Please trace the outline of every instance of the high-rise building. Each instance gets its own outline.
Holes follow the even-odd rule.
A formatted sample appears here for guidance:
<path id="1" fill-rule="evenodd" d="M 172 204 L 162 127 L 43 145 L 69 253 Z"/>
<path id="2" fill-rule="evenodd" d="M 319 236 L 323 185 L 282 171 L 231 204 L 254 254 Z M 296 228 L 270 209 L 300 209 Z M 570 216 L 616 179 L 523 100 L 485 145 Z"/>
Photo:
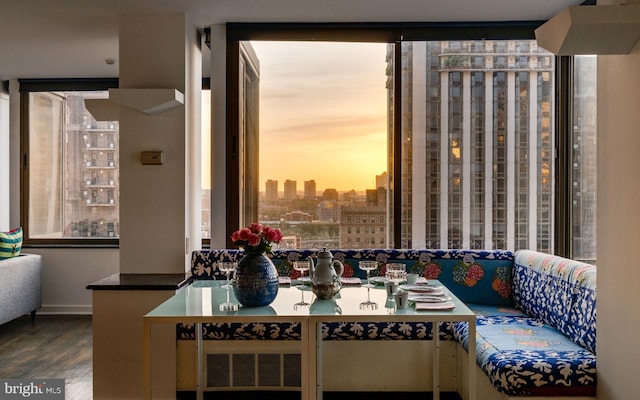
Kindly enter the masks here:
<path id="1" fill-rule="evenodd" d="M 266 181 L 265 188 L 265 200 L 270 202 L 277 201 L 278 199 L 278 181 L 270 179 Z"/>
<path id="2" fill-rule="evenodd" d="M 573 118 L 575 122 L 572 132 L 572 140 L 571 189 L 572 209 L 571 222 L 572 242 L 571 247 L 573 258 L 594 264 L 596 263 L 596 185 L 597 151 L 596 147 L 597 129 L 597 93 L 596 71 L 597 63 L 596 56 L 583 56 L 574 58 L 574 89 Z"/>
<path id="3" fill-rule="evenodd" d="M 387 189 L 388 185 L 388 175 L 386 171 L 379 175 L 376 175 L 375 179 L 376 185 L 376 189 L 378 188 L 382 188 Z"/>
<path id="4" fill-rule="evenodd" d="M 537 47 L 535 41 L 522 40 L 496 41 L 406 42 L 402 44 L 402 77 L 403 92 L 412 94 L 402 99 L 402 144 L 403 177 L 391 177 L 391 182 L 401 178 L 402 201 L 402 228 L 400 248 L 534 249 L 551 252 L 553 244 L 553 87 L 553 55 Z M 392 102 L 393 86 L 389 85 L 389 97 Z M 393 57 L 388 57 L 389 63 L 393 65 Z"/>
<path id="5" fill-rule="evenodd" d="M 297 199 L 297 182 L 295 181 L 289 180 L 285 180 L 284 185 L 284 199 L 287 200 L 293 200 Z"/>
<path id="6" fill-rule="evenodd" d="M 317 192 L 315 180 L 311 180 L 307 181 L 304 181 L 304 199 L 310 200 L 314 200 L 316 197 Z"/>

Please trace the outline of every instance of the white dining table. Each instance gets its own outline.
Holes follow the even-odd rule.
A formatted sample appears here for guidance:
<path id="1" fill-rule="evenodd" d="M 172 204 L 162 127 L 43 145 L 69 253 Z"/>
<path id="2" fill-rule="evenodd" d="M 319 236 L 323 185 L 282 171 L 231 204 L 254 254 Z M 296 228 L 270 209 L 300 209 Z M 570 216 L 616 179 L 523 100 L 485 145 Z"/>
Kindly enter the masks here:
<path id="1" fill-rule="evenodd" d="M 306 300 L 310 302 L 310 306 L 296 306 L 302 295 L 300 288 L 295 285 L 281 286 L 273 303 L 264 307 L 246 307 L 238 306 L 237 310 L 221 310 L 220 304 L 227 302 L 227 289 L 222 288 L 224 281 L 197 281 L 183 289 L 148 313 L 143 318 L 143 371 L 145 399 L 153 399 L 152 387 L 151 344 L 152 339 L 151 328 L 152 324 L 195 324 L 197 354 L 196 359 L 196 378 L 197 400 L 203 399 L 204 383 L 202 323 L 240 322 L 245 323 L 257 322 L 268 323 L 288 322 L 299 323 L 301 327 L 300 347 L 301 361 L 301 400 L 321 400 L 323 396 L 323 379 L 322 375 L 323 353 L 322 327 L 324 323 L 337 322 L 433 322 L 433 400 L 439 400 L 440 394 L 439 323 L 462 321 L 469 324 L 469 334 L 467 358 L 468 371 L 467 378 L 467 399 L 476 400 L 476 378 L 475 357 L 476 335 L 475 314 L 449 290 L 444 288 L 445 294 L 450 297 L 455 307 L 448 310 L 431 310 L 417 311 L 411 303 L 406 308 L 396 308 L 383 287 L 368 288 L 361 285 L 343 286 L 340 292 L 330 300 L 315 299 L 310 290 L 306 292 Z M 234 304 L 235 298 L 230 289 L 229 300 Z M 430 281 L 430 284 L 439 285 L 439 281 Z M 377 305 L 365 305 L 366 300 Z"/>

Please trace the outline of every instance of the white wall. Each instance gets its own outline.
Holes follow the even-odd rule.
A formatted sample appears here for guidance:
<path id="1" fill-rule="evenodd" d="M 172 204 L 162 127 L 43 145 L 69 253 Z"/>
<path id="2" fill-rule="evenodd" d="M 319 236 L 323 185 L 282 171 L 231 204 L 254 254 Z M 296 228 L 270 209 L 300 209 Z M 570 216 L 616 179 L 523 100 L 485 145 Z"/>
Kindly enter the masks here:
<path id="1" fill-rule="evenodd" d="M 640 351 L 637 334 L 640 330 L 640 291 L 638 285 L 640 278 L 636 249 L 640 238 L 640 209 L 637 202 L 640 197 L 640 105 L 640 45 L 629 56 L 598 56 L 598 194 L 597 243 L 598 265 L 598 325 L 597 329 L 598 381 L 598 400 L 637 398 Z"/>
<path id="2" fill-rule="evenodd" d="M 43 314 L 92 314 L 92 290 L 85 289 L 87 285 L 105 277 L 115 274 L 119 272 L 119 249 L 48 249 L 43 248 L 33 249 L 28 248 L 22 251 L 42 255 L 43 265 L 42 289 L 43 301 L 42 308 L 37 312 Z"/>

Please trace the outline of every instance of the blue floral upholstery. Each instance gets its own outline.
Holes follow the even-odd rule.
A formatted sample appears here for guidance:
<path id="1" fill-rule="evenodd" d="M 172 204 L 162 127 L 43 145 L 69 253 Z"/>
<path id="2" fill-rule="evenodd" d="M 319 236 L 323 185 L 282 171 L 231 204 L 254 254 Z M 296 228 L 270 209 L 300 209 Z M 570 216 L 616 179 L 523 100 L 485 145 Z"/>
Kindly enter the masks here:
<path id="1" fill-rule="evenodd" d="M 300 340 L 301 336 L 301 328 L 299 323 L 202 323 L 203 335 L 203 339 L 230 340 Z M 191 340 L 195 339 L 195 324 L 177 324 L 177 338 L 184 340 Z"/>
<path id="2" fill-rule="evenodd" d="M 364 323 L 360 322 L 337 322 L 323 324 L 322 331 L 323 340 L 433 340 L 433 326 L 431 322 L 368 322 Z M 439 336 L 440 340 L 454 340 L 453 331 L 456 323 L 441 323 L 439 329 Z"/>
<path id="3" fill-rule="evenodd" d="M 371 322 L 366 323 L 358 322 L 338 322 L 322 324 L 322 340 L 431 340 L 433 336 L 433 327 L 431 322 L 419 323 L 393 323 Z M 203 339 L 231 340 L 300 340 L 301 328 L 298 323 L 203 323 L 202 327 L 203 331 Z M 195 324 L 177 324 L 177 338 L 183 340 L 195 340 Z M 453 334 L 455 323 L 442 323 L 440 327 L 439 336 L 441 340 L 455 340 Z"/>
<path id="4" fill-rule="evenodd" d="M 576 343 L 595 353 L 596 345 L 596 267 L 588 264 L 555 256 L 527 250 L 518 251 L 514 264 L 514 295 L 516 306 L 530 316 L 540 320 L 557 329 Z"/>
<path id="5" fill-rule="evenodd" d="M 496 389 L 511 395 L 596 396 L 596 267 L 572 260 L 533 251 L 516 251 L 514 265 L 513 288 L 515 308 L 470 304 L 469 307 L 477 313 L 477 336 L 476 357 L 478 366 L 485 372 Z M 466 323 L 458 323 L 454 328 L 454 337 L 468 350 L 468 327 Z"/>
<path id="6" fill-rule="evenodd" d="M 496 316 L 486 317 L 482 316 L 477 318 L 476 362 L 489 378 L 490 382 L 496 389 L 509 395 L 566 396 L 596 396 L 596 355 L 580 346 L 552 327 L 536 319 L 524 316 Z M 454 329 L 454 336 L 468 351 L 468 324 L 458 323 Z"/>
<path id="7" fill-rule="evenodd" d="M 501 306 L 510 306 L 514 304 L 511 285 L 514 256 L 512 252 L 497 250 L 492 251 L 454 250 L 409 250 L 387 249 L 366 249 L 362 250 L 331 250 L 334 258 L 342 262 L 345 268 L 343 276 L 366 278 L 365 272 L 358 268 L 358 262 L 364 260 L 374 260 L 379 262 L 379 269 L 371 272 L 371 276 L 384 275 L 386 263 L 402 263 L 406 265 L 407 271 L 417 273 L 429 279 L 437 279 L 453 292 L 464 302 Z M 217 267 L 219 261 L 238 261 L 245 254 L 240 250 L 199 250 L 192 253 L 192 272 L 194 279 L 226 279 Z M 280 276 L 288 276 L 294 279 L 300 276 L 293 268 L 293 262 L 308 257 L 316 258 L 316 250 L 274 250 L 270 257 L 276 266 Z"/>
<path id="8" fill-rule="evenodd" d="M 333 255 L 345 265 L 344 277 L 365 277 L 364 272 L 358 269 L 358 260 L 378 260 L 380 267 L 373 275 L 383 275 L 386 263 L 399 262 L 406 264 L 408 271 L 415 272 L 429 279 L 438 279 L 477 314 L 477 335 L 476 358 L 478 366 L 485 372 L 494 388 L 509 395 L 560 396 L 596 396 L 596 270 L 594 266 L 534 251 L 519 251 L 514 254 L 507 251 L 435 250 L 377 250 L 332 250 Z M 433 338 L 433 325 L 428 322 L 391 322 L 335 322 L 322 325 L 323 340 L 429 340 Z M 301 326 L 296 323 L 225 323 L 221 324 L 203 324 L 203 336 L 207 339 L 264 340 L 300 340 Z M 201 250 L 192 253 L 192 275 L 195 280 L 225 279 L 216 266 L 219 261 L 238 260 L 244 255 L 240 250 Z M 298 277 L 292 266 L 293 261 L 317 256 L 313 250 L 276 250 L 271 257 L 281 276 Z M 468 324 L 460 322 L 440 324 L 440 340 L 457 340 L 468 350 Z M 194 325 L 177 325 L 178 339 L 194 339 Z"/>

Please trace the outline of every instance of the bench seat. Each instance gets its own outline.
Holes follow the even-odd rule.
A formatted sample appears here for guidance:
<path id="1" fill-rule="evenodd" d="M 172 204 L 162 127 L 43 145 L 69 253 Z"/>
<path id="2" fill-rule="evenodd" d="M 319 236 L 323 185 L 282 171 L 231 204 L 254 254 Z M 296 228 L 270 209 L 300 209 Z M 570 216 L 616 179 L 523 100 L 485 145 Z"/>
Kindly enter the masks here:
<path id="1" fill-rule="evenodd" d="M 596 357 L 594 353 L 585 349 L 572 341 L 564 334 L 537 319 L 524 316 L 478 316 L 476 320 L 477 327 L 476 363 L 487 376 L 495 389 L 512 396 L 596 396 Z M 466 323 L 457 323 L 454 335 L 467 351 L 468 327 Z"/>
<path id="2" fill-rule="evenodd" d="M 428 279 L 438 279 L 476 314 L 476 363 L 485 376 L 489 390 L 500 392 L 502 396 L 579 396 L 596 398 L 596 270 L 594 266 L 552 255 L 526 250 L 511 253 L 507 251 L 444 250 L 334 250 L 334 257 L 345 264 L 345 276 L 365 277 L 357 266 L 359 260 L 377 260 L 382 274 L 385 263 L 404 262 L 408 271 L 415 272 Z M 417 341 L 433 339 L 433 325 L 429 322 L 345 322 L 324 323 L 321 330 L 323 340 L 332 341 Z M 203 323 L 203 338 L 211 340 L 273 340 L 277 341 L 300 340 L 302 327 L 297 323 Z M 217 262 L 238 260 L 243 254 L 236 250 L 195 251 L 192 256 L 192 272 L 194 280 L 226 279 L 217 269 Z M 280 275 L 298 278 L 292 267 L 293 261 L 315 255 L 313 250 L 278 250 L 271 256 Z M 468 349 L 468 325 L 463 322 L 450 322 L 439 325 L 439 340 L 460 343 L 461 352 Z M 193 324 L 178 324 L 177 333 L 178 340 L 191 340 L 195 337 Z"/>

